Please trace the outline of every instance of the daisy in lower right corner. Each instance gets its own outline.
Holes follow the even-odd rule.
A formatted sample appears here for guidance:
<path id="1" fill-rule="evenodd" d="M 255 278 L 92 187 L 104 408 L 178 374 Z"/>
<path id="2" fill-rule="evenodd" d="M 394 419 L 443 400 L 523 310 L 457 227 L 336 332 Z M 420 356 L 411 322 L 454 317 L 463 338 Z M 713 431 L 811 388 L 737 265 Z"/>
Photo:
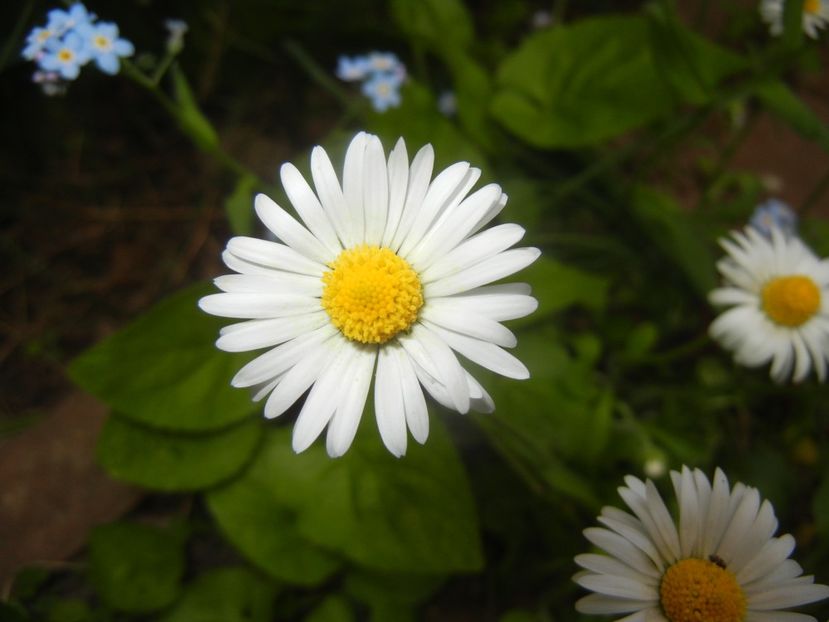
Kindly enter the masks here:
<path id="1" fill-rule="evenodd" d="M 724 347 L 732 351 L 736 362 L 749 367 L 756 367 L 771 362 L 770 375 L 777 382 L 785 382 L 790 376 L 795 383 L 804 380 L 813 366 L 819 380 L 824 381 L 827 375 L 827 361 L 829 357 L 829 259 L 819 259 L 797 236 L 784 234 L 778 227 L 771 227 L 769 238 L 752 227 L 748 227 L 743 231 L 732 232 L 732 238 L 719 241 L 728 255 L 716 264 L 724 280 L 724 286 L 710 292 L 709 300 L 714 305 L 731 307 L 710 325 L 709 334 Z"/>
<path id="2" fill-rule="evenodd" d="M 801 21 L 803 30 L 810 38 L 817 39 L 819 35 L 819 30 L 825 28 L 829 20 L 829 0 L 804 0 L 802 7 L 802 16 Z M 784 30 L 784 20 L 785 0 L 761 0 L 759 10 L 763 21 L 769 24 L 770 33 L 775 36 L 781 35 Z"/>
<path id="3" fill-rule="evenodd" d="M 576 609 L 583 614 L 623 615 L 615 622 L 815 622 L 815 617 L 783 610 L 829 598 L 829 586 L 814 583 L 813 576 L 802 575 L 802 568 L 789 557 L 796 544 L 790 534 L 774 537 L 778 524 L 770 501 L 761 499 L 757 489 L 738 483 L 731 487 L 724 473 L 717 468 L 712 483 L 701 470 L 683 467 L 681 472 L 671 471 L 671 477 L 679 509 L 679 522 L 675 522 L 652 481 L 629 476 L 618 492 L 634 514 L 612 507 L 604 507 L 598 519 L 604 527 L 587 528 L 584 533 L 588 540 L 608 554 L 579 554 L 574 561 L 585 570 L 573 577 L 579 585 L 594 592 L 576 602 Z"/>

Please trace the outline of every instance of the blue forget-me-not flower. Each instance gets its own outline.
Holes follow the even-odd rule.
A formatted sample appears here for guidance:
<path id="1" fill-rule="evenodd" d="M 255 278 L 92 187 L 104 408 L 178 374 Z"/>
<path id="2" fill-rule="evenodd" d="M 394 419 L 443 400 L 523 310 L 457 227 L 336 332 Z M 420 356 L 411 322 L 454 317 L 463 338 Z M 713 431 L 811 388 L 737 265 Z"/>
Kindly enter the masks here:
<path id="1" fill-rule="evenodd" d="M 368 54 L 351 57 L 347 56 L 339 56 L 336 74 L 339 79 L 350 82 L 362 82 L 362 91 L 371 101 L 373 108 L 379 112 L 383 112 L 390 108 L 400 106 L 401 98 L 399 90 L 406 77 L 406 70 L 405 66 L 394 53 L 374 51 Z"/>
<path id="2" fill-rule="evenodd" d="M 749 221 L 749 225 L 765 236 L 770 238 L 772 228 L 776 228 L 786 235 L 796 235 L 798 220 L 797 214 L 785 203 L 777 199 L 771 198 L 760 204 L 756 207 Z"/>
<path id="3" fill-rule="evenodd" d="M 54 38 L 47 41 L 45 51 L 39 60 L 39 65 L 43 70 L 57 72 L 64 80 L 74 80 L 78 75 L 81 67 L 89 61 L 90 56 L 83 39 L 77 32 L 71 31 L 60 39 Z"/>
<path id="4" fill-rule="evenodd" d="M 130 56 L 134 53 L 134 48 L 131 42 L 119 36 L 118 26 L 111 22 L 100 22 L 93 24 L 87 23 L 78 27 L 77 32 L 83 38 L 88 52 L 100 70 L 111 75 L 118 73 L 120 66 L 119 58 Z"/>

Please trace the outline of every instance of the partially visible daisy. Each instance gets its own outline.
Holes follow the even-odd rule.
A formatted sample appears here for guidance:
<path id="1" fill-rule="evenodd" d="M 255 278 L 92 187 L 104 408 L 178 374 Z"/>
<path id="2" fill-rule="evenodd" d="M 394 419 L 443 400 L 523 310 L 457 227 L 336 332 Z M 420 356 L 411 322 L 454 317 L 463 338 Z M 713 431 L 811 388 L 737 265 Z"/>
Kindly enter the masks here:
<path id="1" fill-rule="evenodd" d="M 819 35 L 819 30 L 825 27 L 829 19 L 829 0 L 805 0 L 803 3 L 802 28 L 809 37 L 816 39 Z M 769 24 L 771 34 L 777 36 L 783 33 L 784 27 L 783 23 L 785 0 L 761 0 L 760 11 L 763 20 Z"/>
<path id="2" fill-rule="evenodd" d="M 682 468 L 681 472 L 671 471 L 671 477 L 679 509 L 679 522 L 674 520 L 653 483 L 628 475 L 619 493 L 633 514 L 611 507 L 603 508 L 598 520 L 604 527 L 587 528 L 584 533 L 588 540 L 608 554 L 582 554 L 574 559 L 584 570 L 573 578 L 578 584 L 594 593 L 579 600 L 575 608 L 582 613 L 620 616 L 618 622 L 816 622 L 814 617 L 783 610 L 828 598 L 829 586 L 815 584 L 812 576 L 803 576 L 801 567 L 789 557 L 796 544 L 790 534 L 774 537 L 778 524 L 772 505 L 761 498 L 757 489 L 738 483 L 731 488 L 724 473 L 718 468 L 711 483 L 700 469 Z"/>
<path id="3" fill-rule="evenodd" d="M 796 235 L 798 218 L 796 213 L 785 203 L 777 199 L 771 198 L 756 207 L 749 221 L 749 225 L 757 230 L 765 236 L 770 238 L 772 228 L 776 227 L 786 235 Z"/>
<path id="4" fill-rule="evenodd" d="M 430 144 L 420 149 L 410 163 L 405 143 L 401 138 L 386 159 L 379 137 L 360 132 L 350 143 L 345 158 L 341 185 L 325 150 L 316 146 L 311 155 L 312 188 L 291 163 L 281 167 L 282 184 L 302 223 L 262 193 L 255 198 L 256 214 L 281 242 L 241 237 L 231 238 L 222 259 L 237 274 L 220 277 L 214 282 L 224 293 L 205 296 L 198 305 L 213 315 L 249 320 L 224 327 L 216 345 L 227 352 L 269 349 L 242 368 L 231 382 L 237 387 L 255 387 L 255 400 L 266 399 L 265 417 L 280 416 L 310 388 L 293 430 L 293 449 L 298 452 L 307 449 L 327 426 L 327 451 L 333 457 L 347 452 L 356 432 L 373 378 L 375 411 L 381 438 L 390 452 L 399 457 L 407 451 L 407 428 L 419 444 L 427 440 L 429 425 L 423 389 L 445 407 L 464 413 L 471 409 L 492 412 L 495 404 L 482 386 L 462 366 L 456 353 L 503 376 L 524 380 L 530 375 L 526 367 L 504 349 L 516 345 L 516 337 L 500 322 L 529 315 L 538 306 L 526 284 L 490 284 L 529 266 L 540 254 L 536 248 L 509 249 L 521 239 L 525 230 L 512 223 L 483 229 L 504 207 L 508 199 L 496 183 L 469 194 L 481 173 L 464 161 L 454 164 L 431 179 L 434 157 Z"/>
<path id="5" fill-rule="evenodd" d="M 74 80 L 79 74 L 80 68 L 89 61 L 90 55 L 80 35 L 73 31 L 66 34 L 62 40 L 52 39 L 47 41 L 45 51 L 39 60 L 39 67 L 48 72 L 56 72 L 65 80 Z"/>
<path id="6" fill-rule="evenodd" d="M 120 58 L 131 56 L 134 52 L 133 44 L 120 36 L 118 27 L 115 23 L 107 22 L 98 22 L 94 24 L 86 23 L 75 29 L 84 40 L 88 52 L 100 70 L 107 74 L 114 75 L 120 70 Z"/>
<path id="7" fill-rule="evenodd" d="M 777 382 L 784 382 L 791 376 L 794 382 L 803 381 L 813 366 L 820 381 L 825 381 L 829 356 L 829 259 L 820 260 L 797 236 L 786 236 L 776 227 L 772 227 L 770 238 L 763 237 L 754 227 L 748 227 L 742 232 L 732 232 L 732 238 L 719 241 L 729 255 L 718 262 L 717 266 L 724 279 L 724 286 L 710 292 L 709 299 L 712 304 L 732 307 L 717 318 L 710 326 L 710 335 L 733 353 L 737 363 L 754 368 L 771 362 L 770 376 Z"/>

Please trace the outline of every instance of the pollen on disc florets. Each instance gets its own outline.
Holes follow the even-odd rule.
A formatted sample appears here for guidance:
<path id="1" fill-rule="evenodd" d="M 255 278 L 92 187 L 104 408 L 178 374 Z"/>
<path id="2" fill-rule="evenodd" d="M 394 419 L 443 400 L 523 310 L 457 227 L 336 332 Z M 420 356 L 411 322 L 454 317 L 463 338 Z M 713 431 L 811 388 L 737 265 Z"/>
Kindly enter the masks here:
<path id="1" fill-rule="evenodd" d="M 821 291 L 811 278 L 801 275 L 791 275 L 772 279 L 763 286 L 761 294 L 763 310 L 769 318 L 779 325 L 790 327 L 800 326 L 808 320 L 819 310 L 821 301 Z"/>
<path id="2" fill-rule="evenodd" d="M 388 248 L 365 245 L 361 245 L 343 251 L 328 267 L 332 268 L 323 274 L 324 287 L 321 301 L 332 322 L 348 339 L 365 344 L 378 344 L 387 342 L 396 335 L 410 328 L 416 320 L 423 303 L 422 287 L 418 275 L 407 262 Z"/>
<path id="3" fill-rule="evenodd" d="M 660 585 L 660 606 L 670 622 L 740 622 L 744 619 L 746 611 L 746 598 L 733 573 L 714 562 L 705 559 L 689 558 L 680 561 L 669 567 L 663 576 Z"/>

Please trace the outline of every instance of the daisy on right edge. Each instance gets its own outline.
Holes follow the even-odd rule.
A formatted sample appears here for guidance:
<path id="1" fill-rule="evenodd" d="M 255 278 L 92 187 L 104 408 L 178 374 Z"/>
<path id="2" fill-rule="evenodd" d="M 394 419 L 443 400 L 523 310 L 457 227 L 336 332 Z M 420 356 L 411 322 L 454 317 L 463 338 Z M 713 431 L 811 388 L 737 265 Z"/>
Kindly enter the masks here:
<path id="1" fill-rule="evenodd" d="M 738 483 L 731 487 L 724 473 L 718 468 L 711 483 L 700 469 L 683 468 L 681 472 L 671 471 L 671 477 L 679 509 L 679 522 L 675 522 L 652 481 L 643 481 L 628 475 L 618 492 L 634 514 L 611 507 L 604 507 L 598 519 L 604 527 L 587 528 L 584 533 L 588 540 L 608 554 L 581 554 L 574 559 L 584 570 L 573 577 L 579 585 L 594 592 L 576 602 L 576 609 L 583 614 L 623 615 L 615 622 L 815 622 L 815 617 L 782 610 L 829 598 L 829 586 L 815 584 L 812 576 L 803 576 L 801 567 L 789 557 L 796 544 L 790 534 L 774 537 L 778 524 L 770 501 L 761 499 L 757 489 Z"/>
<path id="2" fill-rule="evenodd" d="M 733 231 L 730 239 L 719 240 L 728 255 L 716 264 L 725 284 L 708 294 L 711 304 L 731 307 L 712 323 L 709 330 L 711 337 L 733 353 L 736 363 L 753 368 L 771 362 L 770 375 L 775 382 L 785 382 L 790 376 L 795 383 L 806 378 L 813 366 L 820 382 L 826 379 L 829 354 L 829 260 L 818 258 L 797 236 L 787 236 L 773 226 L 768 239 L 751 226 L 741 232 Z"/>
<path id="3" fill-rule="evenodd" d="M 803 30 L 810 38 L 817 39 L 820 29 L 824 28 L 829 20 L 829 0 L 806 0 L 803 2 L 802 25 Z M 769 24 L 771 34 L 777 36 L 781 35 L 784 29 L 783 21 L 785 4 L 785 0 L 761 0 L 760 13 L 763 20 Z"/>

